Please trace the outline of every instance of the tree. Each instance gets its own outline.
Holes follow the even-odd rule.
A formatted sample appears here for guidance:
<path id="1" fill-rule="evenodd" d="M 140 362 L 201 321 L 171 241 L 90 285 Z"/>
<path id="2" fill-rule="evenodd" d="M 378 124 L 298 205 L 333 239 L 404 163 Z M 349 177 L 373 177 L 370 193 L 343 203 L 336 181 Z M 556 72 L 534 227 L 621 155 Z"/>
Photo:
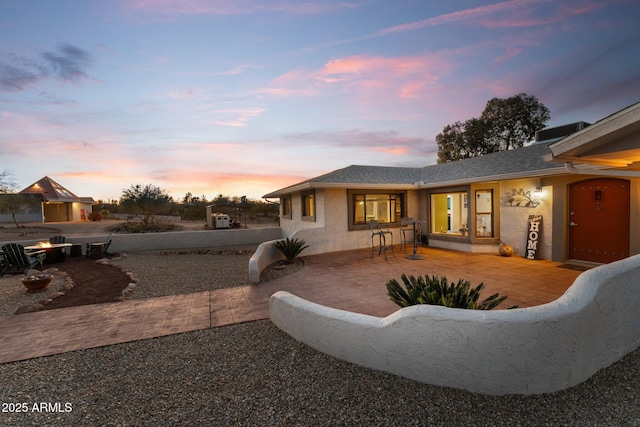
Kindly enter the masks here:
<path id="1" fill-rule="evenodd" d="M 436 136 L 436 141 L 439 145 L 438 158 L 438 163 L 444 163 L 477 156 L 485 154 L 486 150 L 484 146 L 482 137 L 486 132 L 484 124 L 480 119 L 471 119 L 464 123 L 458 121 L 451 125 L 445 126 L 442 133 Z"/>
<path id="2" fill-rule="evenodd" d="M 17 185 L 13 182 L 11 177 L 13 173 L 6 171 L 2 171 L 0 174 L 0 194 L 7 194 L 13 192 Z"/>
<path id="3" fill-rule="evenodd" d="M 170 206 L 172 199 L 165 191 L 156 186 L 149 184 L 143 186 L 139 184 L 124 190 L 120 199 L 120 203 L 124 208 L 132 211 L 137 217 L 141 219 L 145 227 L 153 223 L 153 216 Z"/>
<path id="4" fill-rule="evenodd" d="M 0 173 L 0 212 L 9 212 L 12 216 L 13 221 L 16 227 L 20 227 L 16 217 L 16 214 L 26 207 L 33 208 L 37 208 L 41 202 L 35 195 L 26 195 L 14 193 L 17 186 L 11 179 L 11 172 L 4 171 Z"/>
<path id="5" fill-rule="evenodd" d="M 459 122 L 444 127 L 443 132 L 435 136 L 438 146 L 438 163 L 450 162 L 466 158 L 474 157 L 498 151 L 502 151 L 520 147 L 534 138 L 536 131 L 542 129 L 550 118 L 549 110 L 533 96 L 522 93 L 506 99 L 494 98 L 488 101 L 484 110 L 479 118 L 472 118 L 463 123 Z"/>
<path id="6" fill-rule="evenodd" d="M 27 195 L 12 193 L 6 193 L 4 194 L 0 194 L 0 212 L 7 212 L 11 214 L 14 223 L 16 227 L 20 227 L 16 217 L 16 214 L 26 208 L 24 207 L 35 209 L 39 207 L 42 201 L 38 197 L 40 195 Z"/>

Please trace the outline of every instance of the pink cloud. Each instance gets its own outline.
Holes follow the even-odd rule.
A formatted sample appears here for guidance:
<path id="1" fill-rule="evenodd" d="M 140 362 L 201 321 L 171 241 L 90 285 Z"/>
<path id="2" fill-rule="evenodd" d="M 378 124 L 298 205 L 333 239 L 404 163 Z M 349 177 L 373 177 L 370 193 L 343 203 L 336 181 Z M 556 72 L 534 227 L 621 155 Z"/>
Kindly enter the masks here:
<path id="1" fill-rule="evenodd" d="M 259 198 L 263 195 L 275 189 L 288 186 L 308 178 L 303 176 L 282 174 L 230 172 L 218 172 L 203 170 L 195 171 L 191 169 L 168 169 L 151 176 L 150 179 L 162 188 L 166 189 L 174 198 L 179 198 L 188 192 L 195 194 L 205 194 L 210 199 L 220 194 L 232 196 L 239 196 L 246 195 L 251 198 Z"/>
<path id="2" fill-rule="evenodd" d="M 512 47 L 508 48 L 504 55 L 493 60 L 494 64 L 498 64 L 506 62 L 516 57 L 522 53 L 523 49 L 524 48 L 518 47 Z"/>
<path id="3" fill-rule="evenodd" d="M 395 155 L 404 155 L 411 151 L 411 147 L 382 147 L 384 148 L 379 148 L 373 149 L 376 151 L 388 154 Z"/>
<path id="4" fill-rule="evenodd" d="M 497 17 L 493 19 L 483 19 L 480 24 L 489 28 L 507 28 L 530 27 L 554 24 L 565 21 L 574 16 L 586 14 L 607 6 L 607 3 L 600 3 L 579 1 L 579 3 L 570 4 L 554 3 L 552 7 L 546 7 L 541 10 L 536 10 L 528 8 L 516 10 L 509 16 L 501 17 Z"/>
<path id="5" fill-rule="evenodd" d="M 262 115 L 267 109 L 260 107 L 254 107 L 252 108 L 226 109 L 215 110 L 211 113 L 217 117 L 220 116 L 221 118 L 212 119 L 208 122 L 211 124 L 223 126 L 238 127 L 243 127 L 247 126 L 249 119 Z"/>
<path id="6" fill-rule="evenodd" d="M 509 10 L 517 9 L 539 3 L 548 3 L 550 0 L 511 0 L 502 2 L 454 12 L 410 23 L 398 25 L 381 30 L 375 34 L 382 35 L 386 35 L 398 33 L 455 22 L 463 22 L 472 20 L 476 20 L 484 16 L 493 14 Z"/>
<path id="7" fill-rule="evenodd" d="M 315 70 L 297 69 L 282 75 L 275 79 L 270 87 L 260 92 L 277 96 L 309 96 L 327 93 L 333 91 L 345 93 L 357 92 L 367 97 L 371 96 L 372 92 L 391 98 L 416 98 L 424 95 L 427 88 L 437 83 L 441 75 L 447 73 L 452 67 L 450 61 L 437 54 L 399 57 L 385 57 L 362 55 L 358 55 L 331 60 L 324 64 L 322 68 Z"/>

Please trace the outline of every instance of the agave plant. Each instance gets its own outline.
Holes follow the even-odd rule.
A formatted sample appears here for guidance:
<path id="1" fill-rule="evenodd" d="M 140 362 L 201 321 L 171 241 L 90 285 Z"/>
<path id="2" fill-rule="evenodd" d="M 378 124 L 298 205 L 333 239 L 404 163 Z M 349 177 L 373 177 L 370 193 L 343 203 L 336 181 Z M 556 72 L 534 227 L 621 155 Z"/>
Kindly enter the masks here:
<path id="1" fill-rule="evenodd" d="M 472 289 L 469 281 L 459 279 L 457 283 L 449 283 L 445 277 L 431 276 L 418 277 L 402 274 L 401 278 L 404 284 L 404 289 L 394 278 L 386 284 L 390 300 L 402 307 L 420 304 L 440 305 L 444 307 L 484 310 L 491 310 L 507 299 L 507 296 L 501 296 L 497 293 L 490 296 L 479 303 L 480 291 L 485 287 L 484 282 Z"/>
<path id="2" fill-rule="evenodd" d="M 294 263 L 304 249 L 308 248 L 308 246 L 304 240 L 298 240 L 297 238 L 292 240 L 287 237 L 285 240 L 280 240 L 274 243 L 275 247 L 282 252 L 286 259 L 286 263 Z"/>

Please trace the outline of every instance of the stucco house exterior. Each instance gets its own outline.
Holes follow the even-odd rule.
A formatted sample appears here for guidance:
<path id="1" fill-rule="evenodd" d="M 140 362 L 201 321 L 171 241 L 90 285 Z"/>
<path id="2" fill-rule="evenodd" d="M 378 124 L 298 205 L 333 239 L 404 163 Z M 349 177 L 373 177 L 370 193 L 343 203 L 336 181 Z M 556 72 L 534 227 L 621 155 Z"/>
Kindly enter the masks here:
<path id="1" fill-rule="evenodd" d="M 419 220 L 424 242 L 432 247 L 474 252 L 497 253 L 501 241 L 513 247 L 516 254 L 533 259 L 546 259 L 561 262 L 572 260 L 590 263 L 608 263 L 640 253 L 640 118 L 640 102 L 617 112 L 591 125 L 581 122 L 574 125 L 571 134 L 565 127 L 542 131 L 536 142 L 525 147 L 454 162 L 413 168 L 352 165 L 267 194 L 263 198 L 279 198 L 283 237 L 299 237 L 309 244 L 306 254 L 371 247 L 370 221 L 375 220 L 389 225 L 396 243 L 400 242 L 400 230 L 406 217 Z"/>
<path id="2" fill-rule="evenodd" d="M 17 221 L 21 223 L 28 222 L 63 222 L 84 221 L 92 211 L 92 206 L 97 203 L 90 197 L 79 197 L 69 190 L 49 177 L 46 176 L 17 193 L 23 195 L 36 199 L 33 205 L 24 207 L 16 216 Z M 5 213 L 0 215 L 0 222 L 13 222 L 11 214 Z"/>

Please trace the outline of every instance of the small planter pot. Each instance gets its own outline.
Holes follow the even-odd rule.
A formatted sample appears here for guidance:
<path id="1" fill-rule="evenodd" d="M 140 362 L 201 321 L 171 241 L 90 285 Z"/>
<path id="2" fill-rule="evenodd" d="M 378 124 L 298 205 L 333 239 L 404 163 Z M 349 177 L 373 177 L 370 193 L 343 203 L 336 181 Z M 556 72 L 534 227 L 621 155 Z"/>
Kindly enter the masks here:
<path id="1" fill-rule="evenodd" d="M 23 285 L 27 288 L 27 292 L 37 292 L 43 290 L 47 288 L 53 277 L 52 275 L 45 274 L 41 274 L 36 276 L 28 276 L 21 279 Z"/>

